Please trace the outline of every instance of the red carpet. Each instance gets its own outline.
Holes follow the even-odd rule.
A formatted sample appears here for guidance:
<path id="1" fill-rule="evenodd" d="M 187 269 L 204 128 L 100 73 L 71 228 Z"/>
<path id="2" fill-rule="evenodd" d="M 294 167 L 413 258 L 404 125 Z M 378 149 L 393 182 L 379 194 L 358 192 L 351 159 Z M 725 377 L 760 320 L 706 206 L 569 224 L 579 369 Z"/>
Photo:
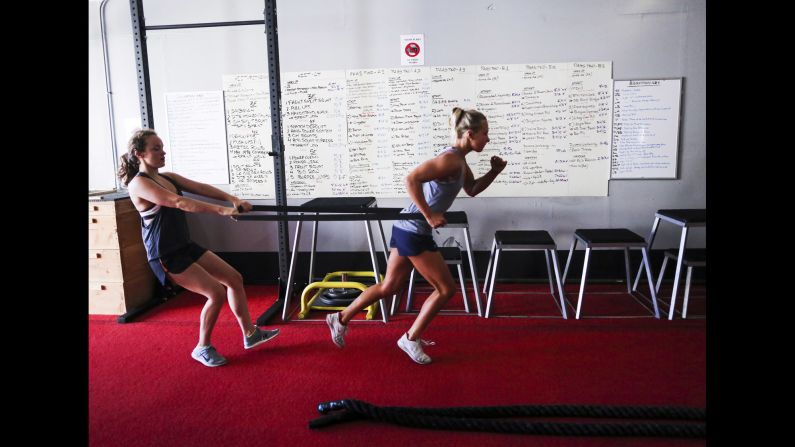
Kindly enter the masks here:
<path id="1" fill-rule="evenodd" d="M 112 316 L 89 316 L 89 445 L 94 446 L 181 446 L 254 445 L 281 446 L 413 446 L 420 445 L 505 446 L 518 445 L 631 446 L 706 445 L 706 441 L 653 438 L 580 438 L 423 430 L 368 422 L 354 422 L 318 430 L 308 430 L 308 421 L 317 417 L 317 403 L 351 397 L 378 405 L 428 407 L 545 404 L 649 405 L 706 407 L 706 319 L 658 320 L 644 316 L 637 318 L 486 318 L 442 314 L 423 336 L 438 343 L 425 350 L 435 361 L 427 367 L 415 364 L 394 344 L 416 315 L 398 313 L 387 323 L 357 321 L 351 324 L 345 350 L 332 344 L 324 321 L 295 321 L 274 325 L 282 330 L 278 338 L 249 351 L 242 348 L 242 335 L 228 307 L 223 310 L 213 336 L 213 344 L 229 361 L 229 365 L 208 369 L 189 357 L 198 337 L 198 317 L 204 298 L 185 292 L 130 324 L 117 324 Z M 495 314 L 544 312 L 555 316 L 557 309 L 543 287 L 519 285 L 505 289 L 534 290 L 537 295 L 496 295 L 494 307 Z M 649 314 L 630 295 L 586 295 L 583 317 L 604 315 L 605 296 L 612 297 L 606 308 L 640 316 Z M 248 286 L 253 320 L 276 300 L 274 286 Z M 705 305 L 698 310 L 691 297 L 690 313 L 704 313 Z M 626 288 L 612 285 L 601 287 L 618 293 Z M 311 312 L 309 319 L 322 317 L 326 312 Z M 576 305 L 576 293 L 567 289 L 571 302 Z M 415 295 L 415 306 L 420 306 L 424 294 Z M 461 308 L 459 298 L 448 307 Z"/>

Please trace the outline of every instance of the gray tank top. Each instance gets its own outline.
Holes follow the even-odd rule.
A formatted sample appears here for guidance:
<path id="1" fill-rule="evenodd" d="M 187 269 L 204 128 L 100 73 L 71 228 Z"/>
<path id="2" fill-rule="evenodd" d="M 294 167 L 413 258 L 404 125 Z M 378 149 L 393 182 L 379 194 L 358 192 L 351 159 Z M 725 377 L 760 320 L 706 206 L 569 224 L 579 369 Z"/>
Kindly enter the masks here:
<path id="1" fill-rule="evenodd" d="M 433 212 L 446 212 L 450 207 L 462 188 L 464 183 L 466 169 L 462 168 L 461 173 L 458 179 L 446 182 L 433 180 L 422 184 L 424 197 Z M 404 220 L 396 221 L 394 225 L 403 230 L 423 235 L 431 235 L 432 229 L 425 219 L 419 220 Z M 411 204 L 403 209 L 400 213 L 420 213 L 419 209 L 413 201 Z M 446 147 L 437 156 L 452 151 L 460 154 L 457 149 L 450 147 Z"/>

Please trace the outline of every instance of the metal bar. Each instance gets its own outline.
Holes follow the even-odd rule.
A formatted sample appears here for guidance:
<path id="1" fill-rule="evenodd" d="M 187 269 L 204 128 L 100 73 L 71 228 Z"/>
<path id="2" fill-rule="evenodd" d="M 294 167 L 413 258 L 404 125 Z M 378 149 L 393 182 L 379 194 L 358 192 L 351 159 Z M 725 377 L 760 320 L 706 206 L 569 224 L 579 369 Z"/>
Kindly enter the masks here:
<path id="1" fill-rule="evenodd" d="M 668 319 L 673 320 L 676 299 L 680 278 L 683 263 L 688 232 L 688 226 L 683 226 L 682 231 L 675 272 L 673 288 L 670 303 L 669 315 Z"/>
<path id="2" fill-rule="evenodd" d="M 495 254 L 495 252 L 497 245 L 496 233 L 495 235 L 490 253 L 489 260 L 486 271 L 486 274 L 484 280 L 483 288 L 482 292 L 487 294 L 487 290 L 490 278 L 492 268 L 492 264 Z"/>
<path id="3" fill-rule="evenodd" d="M 470 313 L 469 303 L 468 302 L 466 290 L 466 286 L 464 281 L 462 268 L 461 263 L 456 264 L 462 293 L 462 297 L 464 302 L 465 312 Z"/>
<path id="4" fill-rule="evenodd" d="M 157 25 L 149 26 L 144 29 L 148 30 L 158 30 L 175 29 L 198 28 L 230 26 L 262 25 L 267 22 L 264 20 L 253 20 L 249 21 L 238 21 L 216 22 L 203 23 L 185 24 Z"/>
<path id="5" fill-rule="evenodd" d="M 130 6 L 137 73 L 141 122 L 142 127 L 154 129 L 154 123 L 152 113 L 152 102 L 150 80 L 149 76 L 148 55 L 146 41 L 146 30 L 142 0 L 130 0 Z"/>
<path id="6" fill-rule="evenodd" d="M 656 234 L 660 221 L 660 217 L 655 217 L 651 231 L 648 240 L 648 248 L 651 252 L 652 247 Z M 636 291 L 642 272 L 644 268 L 644 264 L 642 261 L 637 274 L 631 291 Z"/>
<path id="7" fill-rule="evenodd" d="M 268 155 L 273 156 L 274 168 L 274 180 L 276 204 L 280 206 L 287 206 L 285 169 L 284 162 L 284 145 L 282 135 L 282 126 L 280 72 L 276 0 L 265 0 L 265 10 L 264 10 L 268 65 L 271 120 L 272 148 Z M 288 267 L 287 259 L 289 230 L 286 221 L 280 221 L 278 227 L 279 267 L 281 278 L 286 278 Z"/>
<path id="8" fill-rule="evenodd" d="M 493 272 L 492 272 L 489 284 L 487 301 L 485 311 L 484 318 L 489 318 L 491 313 L 491 308 L 494 291 L 496 275 L 498 270 L 501 250 L 498 246 L 495 251 L 494 256 Z"/>
<path id="9" fill-rule="evenodd" d="M 583 297 L 587 279 L 587 273 L 589 265 L 589 261 L 591 250 L 591 248 L 586 246 L 583 266 L 582 275 L 577 306 L 576 311 L 575 319 L 580 319 L 581 308 Z"/>
<path id="10" fill-rule="evenodd" d="M 308 215 L 300 214 L 270 214 L 266 215 L 246 214 L 242 214 L 231 217 L 235 220 L 242 221 L 346 221 L 395 220 L 405 220 L 407 216 L 411 219 L 416 219 L 423 215 L 420 213 L 402 214 L 398 213 L 394 214 L 377 214 L 369 213 L 333 214 Z"/>
<path id="11" fill-rule="evenodd" d="M 319 222 L 317 221 L 313 221 L 312 237 L 310 255 L 309 272 L 308 283 L 314 282 L 314 267 L 316 251 L 317 243 L 317 238 Z M 294 251 L 298 249 L 297 247 L 294 247 Z"/>
<path id="12" fill-rule="evenodd" d="M 375 246 L 369 221 L 364 221 L 368 244 L 372 263 L 375 282 L 377 284 L 381 283 L 377 257 L 375 251 Z M 386 304 L 385 298 L 381 297 L 379 300 L 379 304 L 381 308 L 383 322 L 388 323 L 388 316 L 390 308 Z"/>
<path id="13" fill-rule="evenodd" d="M 566 303 L 564 298 L 565 294 L 563 286 L 560 275 L 559 267 L 559 263 L 557 258 L 556 249 L 551 249 L 552 260 L 557 284 L 560 297 L 560 300 L 562 315 L 564 319 L 567 319 Z M 553 296 L 554 299 L 554 293 Z"/>
<path id="14" fill-rule="evenodd" d="M 473 247 L 469 231 L 468 224 L 463 227 L 465 242 L 472 280 L 473 286 L 474 298 L 477 308 L 478 316 L 482 317 L 484 314 L 481 307 L 481 303 L 478 285 L 477 282 L 476 268 L 474 260 Z M 464 222 L 466 222 L 466 214 L 463 212 L 455 212 L 451 214 L 463 215 Z M 452 213 L 445 213 L 446 216 Z"/>
<path id="15" fill-rule="evenodd" d="M 693 268 L 692 266 L 688 266 L 687 270 L 686 283 L 684 294 L 683 308 L 682 313 L 682 318 L 685 319 L 687 318 L 687 311 L 690 292 L 691 279 Z"/>
<path id="16" fill-rule="evenodd" d="M 407 291 L 406 310 L 404 311 L 409 312 L 411 309 L 411 305 L 413 298 L 414 282 L 414 278 L 416 269 L 412 267 L 412 270 L 410 274 L 408 290 Z"/>
<path id="17" fill-rule="evenodd" d="M 632 293 L 631 285 L 631 273 L 630 260 L 629 249 L 625 247 L 624 249 L 625 269 L 627 291 L 628 295 Z"/>
<path id="18" fill-rule="evenodd" d="M 550 264 L 549 250 L 547 249 L 543 249 L 545 257 L 548 276 L 550 288 L 550 293 L 553 294 L 553 298 L 554 296 L 554 289 L 552 275 L 552 270 Z"/>
<path id="19" fill-rule="evenodd" d="M 304 213 L 315 212 L 338 213 L 379 213 L 392 214 L 401 212 L 402 208 L 365 208 L 357 206 L 338 206 L 334 207 L 328 206 L 320 206 L 302 205 L 296 206 L 292 205 L 288 206 L 260 205 L 253 205 L 251 212 L 300 212 Z"/>
<path id="20" fill-rule="evenodd" d="M 101 40 L 103 51 L 103 62 L 105 77 L 108 108 L 109 125 L 114 173 L 119 171 L 118 163 L 119 157 L 115 129 L 115 117 L 112 93 L 111 82 L 109 58 L 107 40 L 106 18 L 105 11 L 108 0 L 102 0 L 100 7 L 100 18 Z M 115 186 L 116 190 L 120 190 L 120 179 L 114 175 Z"/>
<path id="21" fill-rule="evenodd" d="M 293 290 L 293 283 L 299 249 L 300 236 L 302 228 L 302 223 L 300 220 L 296 226 L 294 238 L 294 245 L 288 270 L 286 287 L 285 291 L 285 295 L 283 298 L 283 303 L 282 320 L 287 322 L 288 316 L 288 311 L 289 303 Z"/>
<path id="22" fill-rule="evenodd" d="M 655 318 L 659 319 L 659 310 L 657 300 L 656 293 L 654 289 L 653 279 L 652 275 L 649 261 L 648 250 L 646 247 L 642 247 L 641 249 L 643 260 L 645 266 L 649 288 L 651 294 L 653 307 L 654 307 Z M 671 304 L 671 309 L 673 309 L 673 301 Z"/>

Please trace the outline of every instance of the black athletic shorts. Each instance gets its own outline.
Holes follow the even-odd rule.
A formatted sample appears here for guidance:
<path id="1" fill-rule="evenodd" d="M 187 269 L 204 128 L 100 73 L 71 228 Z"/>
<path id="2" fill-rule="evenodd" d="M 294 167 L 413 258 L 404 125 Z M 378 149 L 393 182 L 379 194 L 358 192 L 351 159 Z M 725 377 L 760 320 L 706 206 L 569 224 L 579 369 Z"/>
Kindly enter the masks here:
<path id="1" fill-rule="evenodd" d="M 394 226 L 392 228 L 392 235 L 390 241 L 390 248 L 397 248 L 399 256 L 414 256 L 418 255 L 424 251 L 438 251 L 438 247 L 431 235 L 422 235 L 404 230 Z"/>
<path id="2" fill-rule="evenodd" d="M 167 279 L 166 273 L 178 274 L 184 272 L 188 267 L 199 259 L 199 258 L 208 250 L 191 241 L 188 245 L 173 252 L 154 260 L 149 261 L 150 266 L 161 284 L 166 285 Z"/>

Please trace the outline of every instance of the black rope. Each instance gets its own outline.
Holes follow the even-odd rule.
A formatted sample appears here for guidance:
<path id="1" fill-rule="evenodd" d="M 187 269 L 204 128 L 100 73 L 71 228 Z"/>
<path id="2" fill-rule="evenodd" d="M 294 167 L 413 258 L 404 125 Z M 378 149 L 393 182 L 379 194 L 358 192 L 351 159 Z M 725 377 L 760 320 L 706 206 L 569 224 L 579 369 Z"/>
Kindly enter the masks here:
<path id="1" fill-rule="evenodd" d="M 685 407 L 627 406 L 566 405 L 516 405 L 514 406 L 458 407 L 438 408 L 394 407 L 379 407 L 384 410 L 402 412 L 400 413 L 428 416 L 470 417 L 485 418 L 518 417 L 570 417 L 593 418 L 638 419 L 705 420 L 706 416 L 704 409 Z M 343 400 L 323 403 L 318 406 L 318 411 L 324 414 L 330 411 L 346 408 Z"/>
<path id="2" fill-rule="evenodd" d="M 492 407 L 426 408 L 390 407 L 378 407 L 363 401 L 348 399 L 323 403 L 318 406 L 318 411 L 324 414 L 334 412 L 310 421 L 309 427 L 315 429 L 336 423 L 365 419 L 405 426 L 443 430 L 477 431 L 560 436 L 618 436 L 641 437 L 706 437 L 705 423 L 675 423 L 637 422 L 630 423 L 532 422 L 513 420 L 496 420 L 488 418 L 518 417 L 573 417 L 612 418 L 705 421 L 705 410 L 682 407 L 638 407 L 575 405 L 535 405 Z"/>

